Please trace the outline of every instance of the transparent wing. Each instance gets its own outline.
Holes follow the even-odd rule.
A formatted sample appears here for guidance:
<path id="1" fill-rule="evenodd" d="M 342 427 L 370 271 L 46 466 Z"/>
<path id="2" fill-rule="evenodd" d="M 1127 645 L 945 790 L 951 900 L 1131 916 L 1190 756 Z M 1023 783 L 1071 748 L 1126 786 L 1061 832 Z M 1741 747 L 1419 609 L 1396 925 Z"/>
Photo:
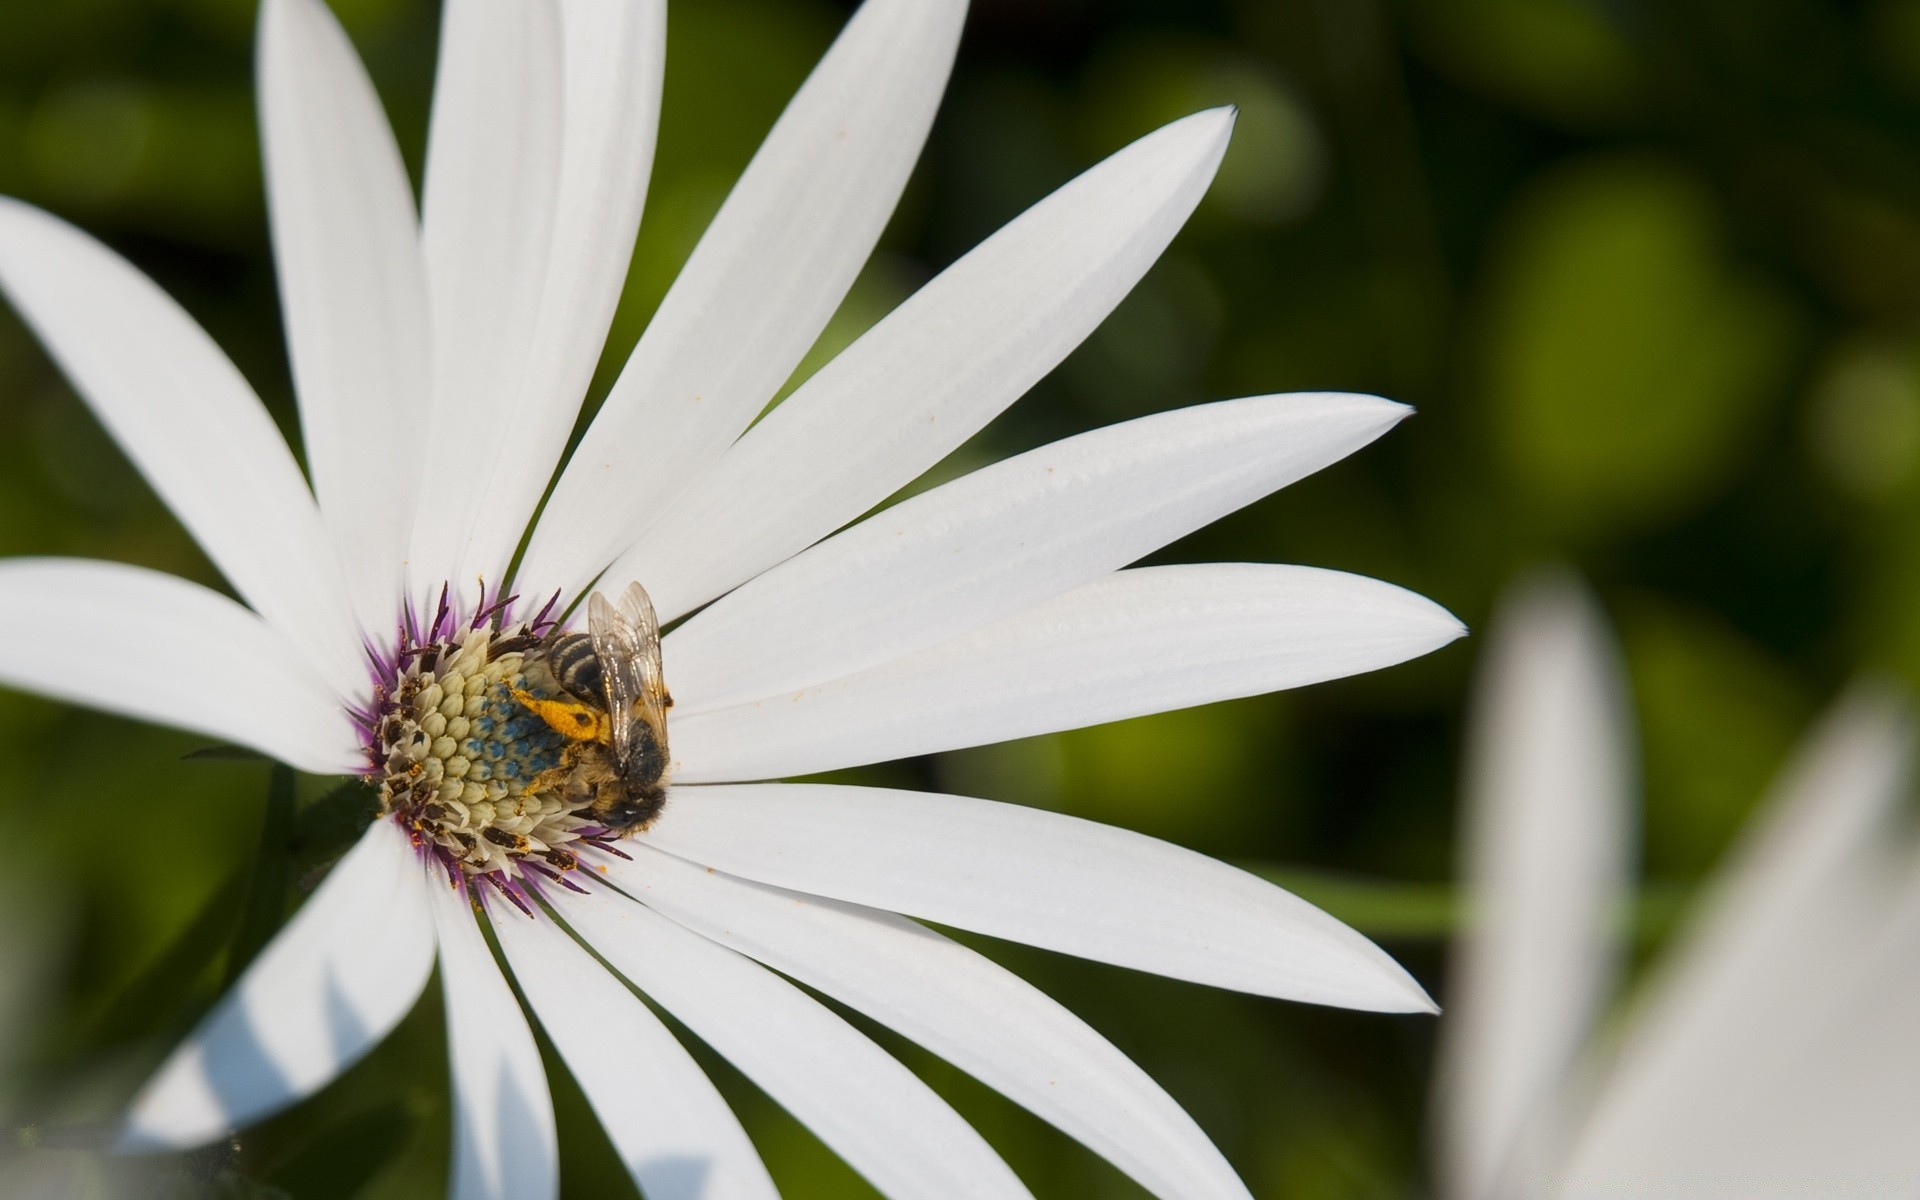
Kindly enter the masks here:
<path id="1" fill-rule="evenodd" d="M 639 640 L 634 629 L 603 595 L 596 592 L 588 600 L 588 623 L 595 653 L 599 661 L 610 730 L 610 740 L 617 760 L 624 761 L 631 741 L 630 726 L 642 689 L 641 677 L 637 663 L 641 653 Z"/>
<path id="2" fill-rule="evenodd" d="M 659 622 L 648 594 L 639 582 L 632 582 L 622 595 L 619 612 L 633 632 L 639 647 L 637 662 L 641 685 L 640 700 L 647 709 L 663 715 L 672 703 L 664 683 Z"/>
<path id="3" fill-rule="evenodd" d="M 630 752 L 632 720 L 645 719 L 662 735 L 667 699 L 662 668 L 658 620 L 648 595 L 637 581 L 628 586 L 617 609 L 596 591 L 588 603 L 588 627 L 600 664 L 611 729 L 611 742 L 617 761 L 625 762 Z"/>

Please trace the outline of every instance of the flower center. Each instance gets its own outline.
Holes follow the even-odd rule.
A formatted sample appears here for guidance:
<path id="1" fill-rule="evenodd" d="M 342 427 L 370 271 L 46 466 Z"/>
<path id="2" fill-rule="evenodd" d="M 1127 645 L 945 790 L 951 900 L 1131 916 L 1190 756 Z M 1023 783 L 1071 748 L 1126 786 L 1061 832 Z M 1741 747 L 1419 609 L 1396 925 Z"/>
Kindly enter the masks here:
<path id="1" fill-rule="evenodd" d="M 537 711 L 542 702 L 561 701 L 564 695 L 532 626 L 452 628 L 442 619 L 427 640 L 404 646 L 377 718 L 371 746 L 383 812 L 400 821 L 420 848 L 435 852 L 449 867 L 499 883 L 518 882 L 524 869 L 551 878 L 578 865 L 571 844 L 609 840 L 612 834 L 586 812 L 591 797 L 568 785 L 574 773 L 569 740 Z"/>

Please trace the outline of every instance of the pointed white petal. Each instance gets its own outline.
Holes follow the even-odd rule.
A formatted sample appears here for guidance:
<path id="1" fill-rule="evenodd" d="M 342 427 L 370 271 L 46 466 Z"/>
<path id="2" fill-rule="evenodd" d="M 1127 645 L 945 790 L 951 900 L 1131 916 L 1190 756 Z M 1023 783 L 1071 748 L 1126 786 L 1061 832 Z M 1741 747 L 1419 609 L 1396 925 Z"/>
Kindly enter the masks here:
<path id="1" fill-rule="evenodd" d="M 628 899 L 598 890 L 586 896 L 565 892 L 552 897 L 557 911 L 607 962 L 740 1069 L 887 1196 L 900 1200 L 915 1197 L 1025 1197 L 1029 1194 L 989 1146 L 950 1107 L 903 1066 L 835 1014 L 771 972 Z"/>
<path id="2" fill-rule="evenodd" d="M 1297 686 L 1372 670 L 1425 654 L 1464 632 L 1445 610 L 1403 589 L 1366 578 L 1312 568 L 1247 564 L 1210 564 L 1124 570 L 992 625 L 882 666 L 774 698 L 678 717 L 670 727 L 677 782 L 698 783 L 793 776 L 1039 734 Z M 679 688 L 674 659 L 667 659 L 668 677 Z"/>
<path id="3" fill-rule="evenodd" d="M 204 587 L 166 574 L 120 564 L 64 559 L 0 559 L 0 626 L 14 632 L 0 643 L 0 683 L 83 705 L 196 732 L 249 747 L 315 774 L 345 774 L 366 765 L 358 735 L 339 699 L 281 635 L 244 607 Z"/>
<path id="4" fill-rule="evenodd" d="M 551 1101 L 536 1042 L 517 1002 L 495 962 L 465 893 L 451 887 L 437 865 L 425 864 L 426 886 L 439 946 L 454 1095 L 454 1147 L 450 1196 L 455 1200 L 542 1200 L 558 1194 L 557 1142 Z"/>
<path id="5" fill-rule="evenodd" d="M 472 587 L 460 572 L 476 513 L 527 365 L 549 265 L 561 148 L 563 99 L 560 0 L 449 0 L 444 11 L 423 201 L 423 240 L 432 322 L 434 377 L 425 467 L 406 574 L 415 600 L 436 594 L 443 583 Z"/>
<path id="6" fill-rule="evenodd" d="M 620 982 L 544 915 L 534 919 L 500 910 L 493 928 L 520 988 L 588 1098 L 615 1147 L 647 1200 L 696 1200 L 700 1198 L 777 1197 L 777 1191 L 744 1130 L 704 1072 L 654 1014 Z"/>
<path id="7" fill-rule="evenodd" d="M 427 408 L 431 359 L 423 258 L 411 183 L 376 93 L 346 35 L 322 0 L 269 0 L 262 8 L 259 31 L 259 98 L 268 195 L 282 303 L 309 467 L 322 512 L 341 557 L 363 628 L 384 632 L 394 623 L 414 499 L 411 463 L 421 451 L 405 431 L 421 429 Z"/>
<path id="8" fill-rule="evenodd" d="M 315 1092 L 360 1058 L 407 1013 L 425 986 L 433 961 L 432 929 L 413 851 L 396 824 L 378 820 L 246 972 L 196 1032 L 173 1054 L 133 1102 L 121 1140 L 122 1150 L 177 1149 L 205 1144 Z"/>
<path id="9" fill-rule="evenodd" d="M 498 434 L 491 482 L 475 515 L 466 566 L 456 577 L 501 579 L 571 433 L 624 284 L 647 187 L 657 131 L 665 45 L 665 0 L 561 0 L 565 85 L 564 130 L 551 254 L 523 382 Z"/>
<path id="10" fill-rule="evenodd" d="M 1771 946 L 1780 983 L 1764 996 L 1744 995 L 1720 1014 L 1746 1036 L 1740 1052 L 1706 1062 L 1697 1046 L 1683 1047 L 1690 1070 L 1671 1075 L 1676 1092 L 1638 1097 L 1645 1108 L 1624 1119 L 1619 1095 L 1610 1090 L 1604 1115 L 1611 1119 L 1578 1147 L 1564 1195 L 1596 1198 L 1617 1196 L 1908 1197 L 1920 1181 L 1920 1144 L 1911 1133 L 1920 1116 L 1920 1039 L 1912 1019 L 1912 996 L 1920 981 L 1920 877 L 1907 862 L 1905 881 L 1868 869 L 1873 886 L 1856 890 L 1850 912 L 1837 921 L 1830 905 L 1817 948 L 1799 934 Z M 1885 867 L 1884 860 L 1868 852 L 1854 867 Z M 1715 1030 L 1718 1050 L 1729 1048 Z"/>
<path id="11" fill-rule="evenodd" d="M 0 289 L 4 289 L 113 437 L 247 603 L 284 634 L 344 698 L 367 692 L 359 633 L 335 552 L 291 453 L 250 387 L 223 353 L 185 311 L 136 269 L 89 236 L 39 209 L 0 196 Z"/>
<path id="12" fill-rule="evenodd" d="M 1218 166 L 1232 123 L 1231 113 L 1219 109 L 1179 121 L 1137 141 L 1052 194 L 954 264 L 809 380 L 748 433 L 684 493 L 609 573 L 612 579 L 645 581 L 664 617 L 685 613 L 779 562 L 879 503 L 946 456 L 1038 381 L 1099 324 L 1155 260 L 1190 214 Z"/>
<path id="13" fill-rule="evenodd" d="M 1441 1068 L 1437 1095 L 1442 1173 L 1448 1195 L 1466 1199 L 1526 1192 L 1518 1181 L 1538 1178 L 1564 1131 L 1566 1087 L 1597 1011 L 1609 994 L 1620 948 L 1613 918 L 1624 895 L 1635 798 L 1632 741 L 1618 657 L 1599 610 L 1575 579 L 1554 574 L 1535 576 L 1512 591 L 1497 611 L 1475 693 L 1462 848 L 1474 922 L 1449 976 L 1448 1016 L 1441 1026 Z"/>
<path id="14" fill-rule="evenodd" d="M 1151 1191 L 1170 1200 L 1200 1197 L 1248 1197 L 1248 1191 L 1199 1127 L 1147 1074 L 1072 1013 L 992 961 L 918 924 L 887 913 L 742 881 L 630 841 L 634 861 L 609 865 L 610 876 L 619 886 L 685 926 L 758 960 L 900 1032 L 1020 1103 L 1105 1156 Z"/>
<path id="15" fill-rule="evenodd" d="M 1370 396 L 1308 394 L 1252 398 L 1190 407 L 1095 430 L 987 467 L 894 506 L 752 580 L 675 630 L 664 649 L 679 712 L 685 715 L 805 688 L 902 657 L 1023 611 L 1115 570 L 1367 444 L 1411 410 Z"/>
<path id="16" fill-rule="evenodd" d="M 675 788 L 662 816 L 641 837 L 646 843 L 711 868 L 772 885 L 878 908 L 1116 965 L 1261 995 L 1377 1011 L 1432 1011 L 1419 985 L 1376 945 L 1306 902 L 1246 872 L 1174 845 L 1128 831 L 1037 809 L 953 796 L 831 785 L 748 785 Z"/>
<path id="17" fill-rule="evenodd" d="M 1689 1144 L 1687 1131 L 1700 1126 L 1702 1107 L 1725 1109 L 1745 1089 L 1795 1087 L 1784 1071 L 1798 1032 L 1833 1025 L 1839 1015 L 1840 982 L 1864 963 L 1904 961 L 1874 946 L 1873 931 L 1888 909 L 1882 855 L 1893 815 L 1911 784 L 1915 735 L 1912 715 L 1902 700 L 1870 686 L 1857 688 L 1838 704 L 1790 764 L 1695 921 L 1676 941 L 1636 1006 L 1634 1019 L 1573 1156 L 1575 1177 L 1599 1178 L 1695 1160 L 1708 1143 Z"/>
<path id="18" fill-rule="evenodd" d="M 1770 1191 L 1799 1196 L 1913 1196 L 1920 1185 L 1920 1141 L 1912 1134 L 1920 1118 L 1920 1031 L 1915 1028 L 1912 999 L 1920 985 L 1920 879 L 1910 871 L 1902 896 L 1889 887 L 1874 897 L 1891 916 L 1876 933 L 1866 921 L 1843 936 L 1853 952 L 1833 972 L 1821 976 L 1816 994 L 1803 1000 L 1804 1017 L 1773 1035 L 1780 1044 L 1760 1047 L 1768 1074 L 1760 1086 L 1742 1087 L 1741 1080 L 1724 1080 L 1698 1140 L 1679 1148 L 1680 1159 L 1635 1162 L 1636 1174 L 1695 1181 L 1764 1179 Z"/>
<path id="19" fill-rule="evenodd" d="M 847 292 L 891 213 L 922 145 L 949 72 L 965 9 L 964 0 L 867 0 L 775 125 L 666 296 L 556 488 L 529 548 L 521 576 L 531 588 L 581 587 L 635 540 L 668 501 L 721 455 L 786 380 Z"/>

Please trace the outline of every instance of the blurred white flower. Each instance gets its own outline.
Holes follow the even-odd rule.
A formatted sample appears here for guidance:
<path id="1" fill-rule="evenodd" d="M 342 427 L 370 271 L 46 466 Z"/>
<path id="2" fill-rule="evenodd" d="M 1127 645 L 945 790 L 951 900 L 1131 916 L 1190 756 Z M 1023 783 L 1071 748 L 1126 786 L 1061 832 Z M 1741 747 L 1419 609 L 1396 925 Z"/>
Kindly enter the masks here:
<path id="1" fill-rule="evenodd" d="M 885 1193 L 1024 1195 L 1006 1164 L 934 1092 L 786 975 L 894 1027 L 1056 1124 L 1163 1197 L 1245 1196 L 1245 1187 L 1192 1120 L 1117 1049 L 1040 992 L 910 917 L 1256 994 L 1385 1011 L 1429 1010 L 1419 985 L 1357 933 L 1255 877 L 1161 842 L 1041 811 L 954 797 L 850 787 L 753 783 L 1058 730 L 1348 675 L 1426 653 L 1462 632 L 1443 610 L 1396 587 L 1329 571 L 1251 564 L 1120 568 L 1379 437 L 1407 410 L 1364 395 L 1263 396 L 1166 413 L 1058 442 L 857 519 L 961 444 L 1058 363 L 1139 280 L 1192 210 L 1222 157 L 1233 116 L 1206 111 L 1145 136 L 1050 196 L 938 276 L 756 424 L 851 285 L 906 183 L 945 83 L 965 11 L 959 0 L 869 0 L 781 117 L 685 266 L 528 532 L 576 418 L 621 288 L 651 163 L 665 18 L 659 0 L 448 0 L 420 218 L 380 103 L 348 41 L 320 0 L 267 0 L 260 30 L 260 95 L 275 247 L 311 487 L 241 374 L 181 309 L 116 255 L 43 211 L 0 201 L 0 283 L 125 450 L 244 600 L 126 565 L 46 560 L 0 562 L 0 681 L 246 744 L 313 773 L 362 772 L 381 787 L 386 812 L 132 1105 L 127 1148 L 199 1145 L 320 1089 L 396 1025 L 441 964 L 456 1103 L 454 1194 L 524 1199 L 556 1192 L 555 1122 L 534 1038 L 475 915 L 489 922 L 521 989 L 647 1195 L 772 1196 L 765 1169 L 717 1092 L 629 982 L 734 1062 Z M 572 748 L 522 700 L 563 701 L 536 640 L 599 579 L 643 582 L 666 622 L 673 792 L 660 819 L 624 840 L 551 778 Z"/>
<path id="2" fill-rule="evenodd" d="M 1555 574 L 1519 584 L 1496 615 L 1476 691 L 1463 844 L 1473 923 L 1459 948 L 1449 984 L 1436 1095 L 1436 1165 L 1441 1193 L 1456 1200 L 1537 1197 L 1913 1197 L 1920 1182 L 1920 1030 L 1910 1004 L 1920 973 L 1920 869 L 1897 812 L 1911 785 L 1914 726 L 1906 700 L 1883 685 L 1857 685 L 1808 737 L 1623 1014 L 1604 1037 L 1591 1032 L 1611 989 L 1623 939 L 1637 778 L 1619 665 L 1602 617 L 1576 580 Z"/>

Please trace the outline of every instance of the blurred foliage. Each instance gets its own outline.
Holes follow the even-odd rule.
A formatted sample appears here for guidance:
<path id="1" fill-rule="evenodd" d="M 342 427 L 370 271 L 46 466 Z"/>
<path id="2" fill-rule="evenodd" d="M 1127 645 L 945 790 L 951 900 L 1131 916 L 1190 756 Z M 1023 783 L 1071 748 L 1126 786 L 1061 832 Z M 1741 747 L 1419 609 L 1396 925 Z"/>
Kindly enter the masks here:
<path id="1" fill-rule="evenodd" d="M 1157 556 L 1302 562 L 1377 575 L 1435 597 L 1477 626 L 1498 586 L 1524 563 L 1565 558 L 1594 579 L 1620 627 L 1646 749 L 1648 889 L 1632 918 L 1648 940 L 1718 856 L 1810 711 L 1862 664 L 1920 675 L 1920 0 L 1111 0 L 977 0 L 944 112 L 898 218 L 799 379 L 966 248 L 1096 159 L 1171 117 L 1221 102 L 1239 106 L 1238 134 L 1211 195 L 1164 260 L 1081 351 L 933 477 L 1095 425 L 1206 398 L 1292 389 L 1378 390 L 1421 409 L 1387 440 Z M 443 1030 L 437 991 L 374 1054 L 318 1097 L 225 1148 L 152 1163 L 98 1157 L 112 1112 L 364 820 L 366 796 L 311 779 L 271 788 L 266 764 L 191 757 L 196 739 L 0 694 L 0 815 L 21 852 L 5 880 L 0 1012 L 19 1035 L 0 1044 L 0 1190 L 9 1195 L 405 1197 L 439 1194 L 448 1150 Z M 1261 868 L 1383 940 L 1439 993 L 1445 936 L 1462 920 L 1452 893 L 1454 767 L 1470 644 L 1374 677 L 880 768 L 861 778 L 971 792 L 1113 822 Z M 0 187 L 82 222 L 152 273 L 207 325 L 293 430 L 251 117 L 253 0 L 69 0 L 0 6 Z M 1109 1036 L 1187 1104 L 1263 1198 L 1422 1195 L 1421 1133 L 1432 1022 L 1310 1010 L 986 944 Z M 665 123 L 634 265 L 597 386 L 603 391 L 741 166 L 850 7 L 825 0 L 685 0 L 671 8 Z M 10 315 L 0 317 L 0 554 L 78 554 L 135 562 L 218 581 Z M 1040 1195 L 1138 1195 L 1091 1154 L 917 1049 L 875 1032 L 987 1133 Z M 373 71 L 416 175 L 422 158 L 437 20 L 432 0 L 333 0 Z M 700 1049 L 791 1197 L 863 1195 L 845 1166 L 725 1065 Z M 555 1072 L 569 1197 L 632 1194 L 577 1090 Z"/>
<path id="2" fill-rule="evenodd" d="M 1682 171 L 1654 162 L 1588 160 L 1529 184 L 1506 231 L 1488 293 L 1486 391 L 1500 451 L 1519 491 L 1553 524 L 1581 534 L 1634 530 L 1670 517 L 1721 487 L 1765 417 L 1768 392 L 1792 350 L 1789 321 L 1771 295 L 1731 275 L 1720 254 L 1719 233 L 1710 200 Z"/>

